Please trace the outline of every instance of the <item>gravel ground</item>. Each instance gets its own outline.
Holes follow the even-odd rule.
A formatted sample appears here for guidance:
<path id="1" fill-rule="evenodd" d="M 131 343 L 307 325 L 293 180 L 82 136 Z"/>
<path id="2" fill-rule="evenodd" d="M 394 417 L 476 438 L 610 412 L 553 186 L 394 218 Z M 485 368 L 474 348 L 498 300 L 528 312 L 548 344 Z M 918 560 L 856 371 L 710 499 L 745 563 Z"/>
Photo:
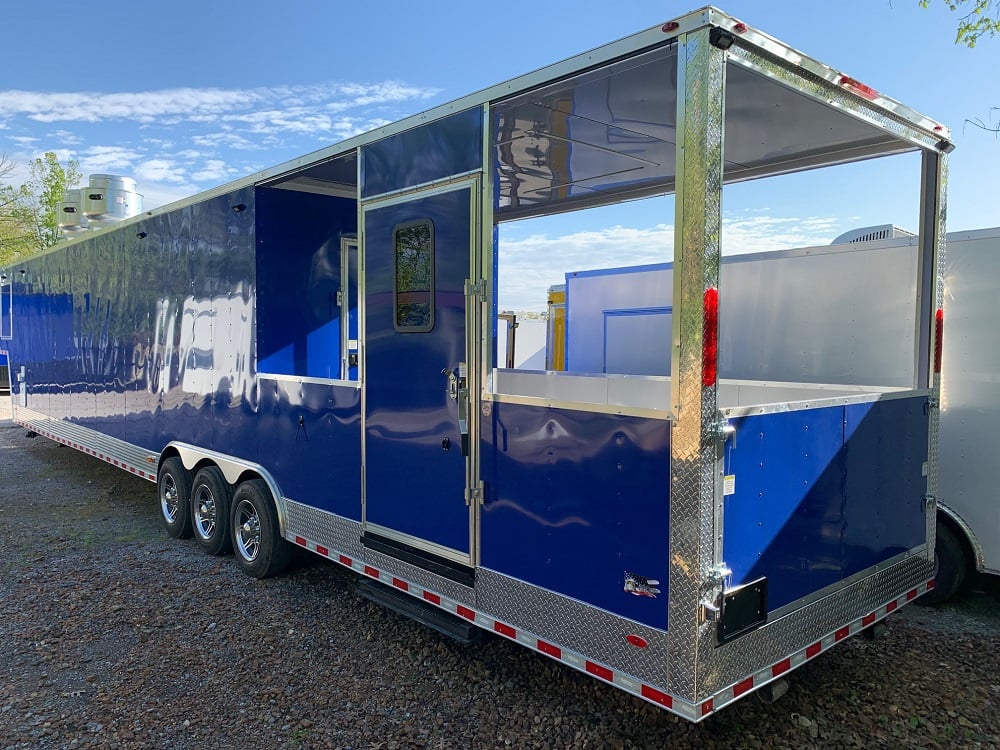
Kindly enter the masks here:
<path id="1" fill-rule="evenodd" d="M 750 696 L 697 726 L 497 637 L 464 646 L 371 604 L 356 594 L 354 576 L 338 567 L 304 555 L 281 577 L 261 582 L 241 575 L 230 558 L 208 558 L 192 540 L 169 541 L 160 527 L 153 485 L 42 438 L 32 439 L 0 414 L 0 748 L 358 748 L 389 750 L 403 748 L 967 748 L 1000 746 L 1000 606 L 996 589 L 971 591 L 954 604 L 935 609 L 910 606 L 890 618 L 888 635 L 874 642 L 855 637 L 792 674 L 788 694 L 770 706 Z"/>

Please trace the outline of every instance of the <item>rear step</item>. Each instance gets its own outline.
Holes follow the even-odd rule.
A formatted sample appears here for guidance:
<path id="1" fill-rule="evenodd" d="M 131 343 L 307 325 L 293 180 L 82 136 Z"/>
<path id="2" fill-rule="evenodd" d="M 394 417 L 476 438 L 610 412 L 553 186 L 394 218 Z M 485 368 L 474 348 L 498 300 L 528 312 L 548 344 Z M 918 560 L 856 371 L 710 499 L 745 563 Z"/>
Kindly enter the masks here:
<path id="1" fill-rule="evenodd" d="M 482 631 L 470 622 L 440 609 L 431 604 L 368 578 L 360 578 L 356 591 L 363 597 L 390 610 L 414 620 L 434 630 L 465 644 L 478 640 Z"/>

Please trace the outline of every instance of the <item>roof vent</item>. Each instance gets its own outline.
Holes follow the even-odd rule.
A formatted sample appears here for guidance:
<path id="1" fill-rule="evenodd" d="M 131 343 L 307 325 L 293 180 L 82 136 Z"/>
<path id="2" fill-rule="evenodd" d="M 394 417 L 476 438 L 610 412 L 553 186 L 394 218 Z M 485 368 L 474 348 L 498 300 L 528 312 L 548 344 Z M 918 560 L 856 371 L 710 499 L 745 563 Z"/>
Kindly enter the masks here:
<path id="1" fill-rule="evenodd" d="M 891 224 L 885 224 L 855 229 L 845 232 L 832 241 L 831 245 L 872 241 L 916 236 L 914 233 Z"/>

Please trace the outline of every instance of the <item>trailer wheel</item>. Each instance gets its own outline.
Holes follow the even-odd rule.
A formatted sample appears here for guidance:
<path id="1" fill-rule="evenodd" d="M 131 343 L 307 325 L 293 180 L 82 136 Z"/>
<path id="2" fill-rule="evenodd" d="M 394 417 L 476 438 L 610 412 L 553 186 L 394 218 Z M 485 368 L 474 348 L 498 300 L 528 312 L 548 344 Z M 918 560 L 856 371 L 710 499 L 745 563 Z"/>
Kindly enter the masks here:
<path id="1" fill-rule="evenodd" d="M 963 547 L 959 539 L 947 524 L 939 522 L 937 526 L 934 569 L 935 587 L 915 601 L 921 604 L 931 605 L 945 602 L 959 591 L 965 578 L 967 563 Z"/>
<path id="2" fill-rule="evenodd" d="M 286 568 L 290 555 L 290 544 L 281 537 L 273 500 L 266 484 L 260 479 L 244 481 L 237 488 L 232 500 L 231 528 L 232 532 L 232 543 L 237 563 L 246 574 L 261 579 L 276 575 Z"/>
<path id="3" fill-rule="evenodd" d="M 191 519 L 195 539 L 204 551 L 211 555 L 221 555 L 231 550 L 231 541 L 229 530 L 232 490 L 219 469 L 214 466 L 207 466 L 199 471 L 194 477 L 191 494 Z"/>
<path id="4" fill-rule="evenodd" d="M 192 475 L 183 465 L 179 457 L 172 457 L 165 460 L 161 466 L 157 475 L 157 484 L 161 515 L 169 538 L 186 538 L 192 535 L 189 497 Z"/>

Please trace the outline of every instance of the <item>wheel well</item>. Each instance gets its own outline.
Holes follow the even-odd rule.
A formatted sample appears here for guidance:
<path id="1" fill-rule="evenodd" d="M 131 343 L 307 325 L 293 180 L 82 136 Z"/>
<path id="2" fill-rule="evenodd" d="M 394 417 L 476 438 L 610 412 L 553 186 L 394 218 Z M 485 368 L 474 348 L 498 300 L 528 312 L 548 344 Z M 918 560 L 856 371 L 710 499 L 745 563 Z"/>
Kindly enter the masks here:
<path id="1" fill-rule="evenodd" d="M 267 488 L 268 493 L 271 497 L 271 501 L 274 507 L 278 523 L 278 528 L 279 532 L 283 537 L 287 530 L 287 510 L 281 497 L 274 492 L 266 477 L 251 469 L 245 469 L 239 476 L 235 486 L 247 481 L 254 480 L 261 480 Z"/>
<path id="2" fill-rule="evenodd" d="M 199 471 L 204 468 L 209 467 L 214 467 L 218 468 L 217 464 L 209 458 L 203 458 L 197 462 L 191 470 L 192 475 L 195 475 Z"/>
<path id="3" fill-rule="evenodd" d="M 173 447 L 169 446 L 160 453 L 157 468 L 157 474 L 159 474 L 163 464 L 167 459 L 180 457 L 179 451 L 178 451 Z"/>
<path id="4" fill-rule="evenodd" d="M 962 525 L 944 511 L 938 508 L 936 520 L 937 524 L 946 527 L 958 541 L 961 546 L 965 563 L 966 573 L 970 573 L 976 570 L 976 558 L 972 543 Z"/>
<path id="5" fill-rule="evenodd" d="M 282 535 L 286 533 L 288 526 L 287 507 L 276 483 L 263 467 L 254 468 L 255 464 L 248 465 L 246 461 L 184 444 L 178 445 L 172 444 L 164 447 L 159 457 L 158 472 L 166 460 L 175 457 L 182 460 L 186 455 L 190 461 L 193 455 L 197 459 L 190 471 L 192 477 L 199 470 L 207 466 L 215 466 L 219 468 L 228 481 L 230 477 L 236 476 L 236 480 L 230 484 L 234 487 L 248 480 L 259 479 L 267 485 L 276 511 L 279 530 Z"/>

